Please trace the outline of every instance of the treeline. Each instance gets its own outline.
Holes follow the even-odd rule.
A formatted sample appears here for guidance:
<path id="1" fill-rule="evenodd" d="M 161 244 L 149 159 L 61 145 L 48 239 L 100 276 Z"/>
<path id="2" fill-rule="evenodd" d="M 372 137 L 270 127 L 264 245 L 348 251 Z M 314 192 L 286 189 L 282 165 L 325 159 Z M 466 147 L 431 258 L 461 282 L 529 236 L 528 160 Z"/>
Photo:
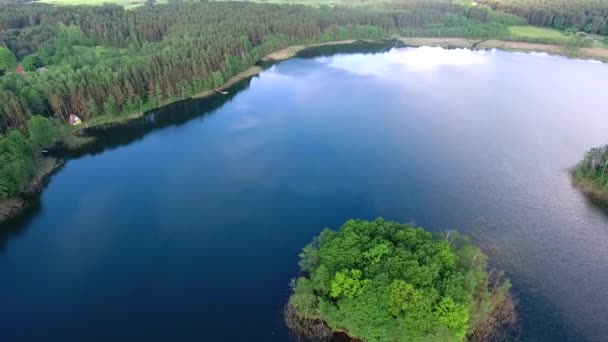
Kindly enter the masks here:
<path id="1" fill-rule="evenodd" d="M 526 19 L 529 24 L 533 25 L 550 27 L 562 30 L 570 29 L 580 31 L 596 34 L 608 35 L 608 1 L 604 0 L 477 0 L 478 3 L 490 6 L 493 9 L 511 13 Z"/>

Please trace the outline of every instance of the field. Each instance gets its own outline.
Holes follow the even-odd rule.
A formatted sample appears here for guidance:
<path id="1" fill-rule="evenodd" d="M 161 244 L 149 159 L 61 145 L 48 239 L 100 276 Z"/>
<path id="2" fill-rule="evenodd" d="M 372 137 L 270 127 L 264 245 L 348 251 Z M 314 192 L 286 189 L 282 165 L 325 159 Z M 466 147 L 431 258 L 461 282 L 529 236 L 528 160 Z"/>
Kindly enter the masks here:
<path id="1" fill-rule="evenodd" d="M 137 7 L 145 4 L 145 0 L 41 0 L 40 2 L 56 5 L 62 6 L 67 5 L 101 5 L 105 3 L 114 3 L 118 5 L 122 6 L 128 9 Z M 166 0 L 161 0 L 156 3 L 166 3 Z"/>
<path id="2" fill-rule="evenodd" d="M 383 3 L 387 0 L 250 0 L 254 2 L 285 4 L 301 4 L 314 6 L 327 5 L 331 6 L 334 5 L 362 6 L 378 5 Z M 145 4 L 146 0 L 40 0 L 40 2 L 57 5 L 101 5 L 104 3 L 114 3 L 122 6 L 126 8 L 134 8 Z M 156 3 L 167 3 L 169 0 L 156 0 Z M 235 1 L 233 0 L 215 0 L 218 1 Z"/>
<path id="3" fill-rule="evenodd" d="M 251 1 L 265 3 L 291 4 L 300 4 L 316 6 L 325 5 L 330 5 L 328 6 L 337 5 L 360 6 L 378 5 L 387 2 L 387 0 L 248 0 Z M 230 0 L 215 0 L 218 1 L 232 1 Z"/>
<path id="4" fill-rule="evenodd" d="M 512 37 L 517 38 L 522 38 L 536 40 L 548 40 L 558 42 L 560 41 L 565 42 L 570 38 L 560 31 L 553 29 L 538 27 L 526 25 L 527 26 L 512 26 L 508 28 Z"/>

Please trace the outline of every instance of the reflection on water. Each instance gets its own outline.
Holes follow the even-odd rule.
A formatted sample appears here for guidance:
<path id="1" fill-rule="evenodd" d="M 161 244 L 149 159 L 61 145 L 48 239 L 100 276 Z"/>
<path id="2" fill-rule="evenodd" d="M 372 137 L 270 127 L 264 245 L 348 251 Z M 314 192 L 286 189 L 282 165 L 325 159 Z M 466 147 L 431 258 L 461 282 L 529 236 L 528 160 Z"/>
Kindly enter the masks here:
<path id="1" fill-rule="evenodd" d="M 28 225 L 28 224 L 41 209 L 41 204 L 39 196 L 35 195 L 30 201 L 27 209 L 22 212 L 15 217 L 3 223 L 0 227 L 0 254 L 5 250 L 6 245 L 11 238 L 19 237 L 24 231 Z"/>
<path id="2" fill-rule="evenodd" d="M 282 320 L 282 307 L 289 293 L 288 280 L 297 275 L 297 256 L 301 248 L 325 226 L 337 228 L 347 218 L 413 220 L 431 230 L 458 229 L 472 236 L 509 275 L 520 303 L 524 341 L 608 341 L 608 215 L 571 186 L 566 171 L 591 147 L 605 143 L 608 130 L 603 91 L 608 69 L 606 65 L 544 55 L 434 48 L 396 48 L 390 42 L 382 46 L 324 47 L 268 68 L 260 76 L 236 85 L 229 95 L 184 101 L 151 112 L 128 125 L 90 132 L 100 138 L 90 150 L 73 154 L 64 169 L 53 177 L 37 208 L 0 237 L 0 329 L 8 340 L 213 340 L 284 341 L 287 337 Z"/>
<path id="3" fill-rule="evenodd" d="M 88 145 L 82 150 L 65 152 L 61 151 L 61 155 L 70 158 L 75 158 L 90 154 L 94 155 L 112 149 L 140 140 L 147 134 L 156 130 L 168 127 L 183 125 L 194 118 L 209 114 L 216 110 L 228 102 L 239 92 L 247 89 L 251 79 L 244 79 L 233 86 L 230 93 L 225 95 L 216 95 L 195 100 L 185 100 L 170 104 L 160 109 L 146 112 L 144 116 L 130 121 L 128 125 L 121 125 L 87 129 L 84 135 L 96 137 L 95 143 Z"/>

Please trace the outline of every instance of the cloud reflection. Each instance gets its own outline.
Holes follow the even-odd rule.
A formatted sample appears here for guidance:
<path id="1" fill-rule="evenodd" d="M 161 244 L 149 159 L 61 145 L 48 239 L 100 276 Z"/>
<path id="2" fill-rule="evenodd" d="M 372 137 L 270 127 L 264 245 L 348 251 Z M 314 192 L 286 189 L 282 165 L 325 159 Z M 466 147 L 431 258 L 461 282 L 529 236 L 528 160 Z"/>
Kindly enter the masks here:
<path id="1" fill-rule="evenodd" d="M 459 49 L 449 50 L 437 47 L 422 47 L 418 48 L 405 48 L 393 49 L 385 53 L 377 55 L 372 59 L 365 55 L 361 54 L 337 56 L 333 58 L 328 58 L 318 59 L 319 62 L 328 64 L 332 67 L 348 71 L 357 74 L 367 76 L 374 76 L 389 79 L 404 72 L 410 73 L 415 72 L 427 74 L 437 72 L 446 67 L 465 68 L 477 67 L 489 64 L 489 59 L 486 51 L 474 51 L 466 49 Z"/>
<path id="2" fill-rule="evenodd" d="M 249 115 L 245 115 L 235 124 L 231 127 L 232 132 L 233 131 L 241 131 L 255 128 L 259 125 L 259 120 L 255 117 Z"/>

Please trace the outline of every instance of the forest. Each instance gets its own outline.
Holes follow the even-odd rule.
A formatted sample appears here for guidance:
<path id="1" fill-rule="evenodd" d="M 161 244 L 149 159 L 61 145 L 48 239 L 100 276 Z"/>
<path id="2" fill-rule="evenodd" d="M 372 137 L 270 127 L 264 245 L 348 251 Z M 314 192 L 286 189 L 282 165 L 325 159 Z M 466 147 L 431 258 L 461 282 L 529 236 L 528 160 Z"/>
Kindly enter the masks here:
<path id="1" fill-rule="evenodd" d="M 478 3 L 486 5 L 493 9 L 510 13 L 526 19 L 527 22 L 532 25 L 550 27 L 562 30 L 568 29 L 590 33 L 608 35 L 608 1 L 602 0 L 477 0 Z"/>
<path id="2" fill-rule="evenodd" d="M 488 271 L 487 257 L 465 237 L 454 231 L 432 234 L 412 224 L 402 224 L 378 219 L 372 222 L 357 220 L 349 220 L 337 231 L 326 229 L 302 250 L 299 264 L 304 275 L 292 281 L 293 292 L 285 311 L 286 322 L 295 335 L 310 340 L 327 340 L 334 332 L 342 332 L 361 341 L 379 342 L 400 341 L 500 341 L 507 330 L 514 328 L 516 319 L 508 294 L 510 283 L 499 270 Z M 496 319 L 498 310 L 502 319 Z"/>
<path id="3" fill-rule="evenodd" d="M 141 112 L 221 86 L 230 78 L 251 66 L 268 53 L 292 45 L 352 39 L 378 39 L 393 36 L 435 36 L 493 38 L 509 35 L 509 25 L 522 25 L 531 22 L 547 26 L 602 33 L 606 31 L 605 1 L 588 0 L 551 6 L 539 0 L 521 2 L 517 1 L 499 2 L 483 1 L 487 6 L 473 6 L 462 1 L 440 0 L 414 0 L 390 1 L 372 9 L 363 7 L 285 5 L 222 1 L 178 2 L 143 6 L 130 10 L 109 3 L 102 6 L 54 6 L 41 3 L 20 3 L 4 0 L 0 5 L 0 169 L 0 199 L 8 198 L 22 191 L 35 171 L 41 146 L 36 134 L 27 127 L 45 125 L 52 137 L 45 140 L 52 144 L 69 130 L 55 128 L 66 123 L 72 113 L 85 121 L 101 117 L 118 117 Z M 582 14 L 582 4 L 594 5 Z M 551 21 L 539 19 L 551 16 Z"/>

